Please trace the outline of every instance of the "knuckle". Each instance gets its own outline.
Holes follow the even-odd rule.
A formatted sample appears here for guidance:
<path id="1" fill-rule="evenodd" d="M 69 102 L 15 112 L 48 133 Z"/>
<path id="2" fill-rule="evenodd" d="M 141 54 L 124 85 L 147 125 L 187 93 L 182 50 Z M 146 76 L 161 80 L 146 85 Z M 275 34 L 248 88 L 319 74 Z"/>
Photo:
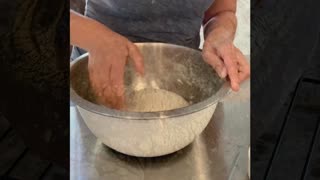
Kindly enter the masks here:
<path id="1" fill-rule="evenodd" d="M 221 67 L 222 66 L 215 62 L 209 62 L 210 65 L 215 69 L 217 69 Z"/>
<path id="2" fill-rule="evenodd" d="M 225 54 L 225 49 L 227 49 L 222 46 L 220 46 L 216 48 L 217 53 L 221 55 Z"/>
<path id="3" fill-rule="evenodd" d="M 244 69 L 245 72 L 250 73 L 250 66 L 247 64 L 245 64 Z"/>
<path id="4" fill-rule="evenodd" d="M 130 48 L 131 46 L 132 50 L 137 51 L 139 51 L 139 48 L 134 44 L 130 42 Z"/>
<path id="5" fill-rule="evenodd" d="M 245 74 L 246 77 L 249 77 L 250 75 L 250 71 L 246 71 Z"/>
<path id="6" fill-rule="evenodd" d="M 143 57 L 139 55 L 138 57 L 137 55 L 136 61 L 140 63 L 141 62 L 143 61 Z"/>
<path id="7" fill-rule="evenodd" d="M 230 72 L 234 73 L 238 70 L 237 69 L 234 64 L 230 65 L 229 64 L 228 68 L 230 71 Z"/>

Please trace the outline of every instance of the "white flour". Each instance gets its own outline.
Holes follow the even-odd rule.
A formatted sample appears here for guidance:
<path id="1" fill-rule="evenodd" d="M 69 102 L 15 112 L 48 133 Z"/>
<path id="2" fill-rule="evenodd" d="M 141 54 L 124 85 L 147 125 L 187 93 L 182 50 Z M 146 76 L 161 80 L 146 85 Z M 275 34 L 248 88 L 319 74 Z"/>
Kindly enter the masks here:
<path id="1" fill-rule="evenodd" d="M 170 110 L 187 106 L 189 104 L 188 103 L 184 98 L 179 95 L 172 92 L 161 89 L 143 89 L 132 93 L 132 94 L 129 98 L 127 104 L 128 111 L 141 112 L 150 112 L 161 111 Z"/>

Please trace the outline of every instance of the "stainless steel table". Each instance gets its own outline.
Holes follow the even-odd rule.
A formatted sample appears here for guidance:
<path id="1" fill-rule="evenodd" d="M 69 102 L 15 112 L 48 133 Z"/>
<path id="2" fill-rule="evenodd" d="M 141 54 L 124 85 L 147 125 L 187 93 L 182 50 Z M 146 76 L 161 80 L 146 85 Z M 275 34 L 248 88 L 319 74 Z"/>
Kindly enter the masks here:
<path id="1" fill-rule="evenodd" d="M 202 134 L 190 145 L 183 149 L 175 153 L 166 156 L 153 158 L 140 158 L 128 156 L 114 151 L 104 145 L 90 132 L 74 105 L 70 107 L 70 169 L 70 175 L 72 180 L 94 180 L 98 179 L 113 180 L 248 180 L 247 172 L 248 148 L 250 141 L 250 82 L 246 81 L 238 93 L 233 93 L 226 97 L 223 102 L 219 103 L 213 116 L 209 124 Z"/>

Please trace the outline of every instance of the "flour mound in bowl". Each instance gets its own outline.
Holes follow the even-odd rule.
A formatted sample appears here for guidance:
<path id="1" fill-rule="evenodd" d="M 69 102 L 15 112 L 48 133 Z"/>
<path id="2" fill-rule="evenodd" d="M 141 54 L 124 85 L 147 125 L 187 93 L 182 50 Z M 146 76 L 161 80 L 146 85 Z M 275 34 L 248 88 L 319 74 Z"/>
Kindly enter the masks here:
<path id="1" fill-rule="evenodd" d="M 166 90 L 160 89 L 143 89 L 130 94 L 132 95 L 128 98 L 127 105 L 127 109 L 128 111 L 139 112 L 150 112 L 163 111 L 175 109 L 184 107 L 189 105 L 187 101 L 184 98 L 177 94 Z"/>

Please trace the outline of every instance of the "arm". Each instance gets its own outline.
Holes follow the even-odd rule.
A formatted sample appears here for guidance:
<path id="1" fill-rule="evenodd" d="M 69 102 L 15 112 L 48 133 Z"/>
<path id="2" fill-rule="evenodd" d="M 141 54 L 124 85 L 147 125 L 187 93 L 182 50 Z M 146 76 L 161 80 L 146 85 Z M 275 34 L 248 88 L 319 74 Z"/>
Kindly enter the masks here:
<path id="1" fill-rule="evenodd" d="M 94 20 L 80 14 L 74 11 L 70 10 L 70 44 L 75 46 L 80 47 L 88 51 L 95 48 L 95 46 L 98 46 L 100 42 L 100 39 L 109 38 L 112 36 L 117 35 L 105 26 Z"/>
<path id="2" fill-rule="evenodd" d="M 237 26 L 237 19 L 235 14 L 236 12 L 236 0 L 215 0 L 215 1 L 209 8 L 205 13 L 205 15 L 203 23 L 205 26 L 205 36 L 206 36 L 210 33 L 217 31 L 224 31 L 222 30 L 227 29 L 230 34 L 233 41 Z"/>
<path id="3" fill-rule="evenodd" d="M 116 109 L 122 108 L 124 100 L 123 93 L 124 95 L 124 68 L 129 56 L 133 60 L 136 70 L 141 74 L 143 74 L 143 59 L 138 49 L 134 44 L 124 37 L 118 34 L 102 24 L 94 20 L 79 14 L 73 11 L 70 11 L 70 42 L 71 44 L 89 51 L 89 57 L 88 66 L 90 82 L 97 96 L 98 103 L 109 106 Z"/>
<path id="4" fill-rule="evenodd" d="M 237 25 L 237 21 L 235 13 L 236 11 L 236 0 L 215 0 L 214 2 L 205 13 L 205 16 L 203 21 L 204 25 L 204 35 L 205 41 L 203 49 L 203 57 L 205 61 L 213 67 L 221 78 L 224 78 L 228 76 L 231 84 L 231 88 L 235 91 L 239 90 L 240 83 L 249 77 L 250 70 L 249 65 L 241 51 L 233 45 L 233 42 L 235 35 Z"/>
<path id="5" fill-rule="evenodd" d="M 91 35 L 89 30 L 93 23 L 92 22 L 90 19 L 86 18 L 83 16 L 72 10 L 70 10 L 70 44 L 76 46 L 81 47 L 84 49 L 88 50 L 88 48 L 86 42 L 89 42 L 92 38 L 93 37 L 88 37 Z M 83 36 L 83 34 L 86 34 L 86 36 Z"/>

